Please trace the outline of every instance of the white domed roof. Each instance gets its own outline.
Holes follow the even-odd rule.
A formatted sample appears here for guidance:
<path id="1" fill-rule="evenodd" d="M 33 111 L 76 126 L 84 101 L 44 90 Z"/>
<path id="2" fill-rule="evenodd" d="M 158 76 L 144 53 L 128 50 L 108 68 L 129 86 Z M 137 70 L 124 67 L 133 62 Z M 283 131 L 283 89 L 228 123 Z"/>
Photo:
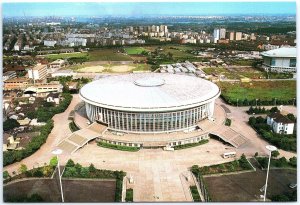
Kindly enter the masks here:
<path id="1" fill-rule="evenodd" d="M 143 111 L 178 109 L 196 106 L 214 99 L 220 95 L 220 91 L 217 85 L 209 81 L 197 77 L 184 75 L 160 73 L 145 73 L 141 74 L 129 74 L 106 77 L 92 82 L 82 87 L 80 91 L 80 95 L 84 101 L 98 106 L 120 110 L 133 110 L 131 111 L 145 110 Z"/>

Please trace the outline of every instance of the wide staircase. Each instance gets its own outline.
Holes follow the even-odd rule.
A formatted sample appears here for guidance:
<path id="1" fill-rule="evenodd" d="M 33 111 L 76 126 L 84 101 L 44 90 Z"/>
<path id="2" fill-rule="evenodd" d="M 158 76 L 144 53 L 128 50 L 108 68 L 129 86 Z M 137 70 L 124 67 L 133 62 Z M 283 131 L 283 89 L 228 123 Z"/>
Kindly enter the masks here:
<path id="1" fill-rule="evenodd" d="M 77 131 L 71 134 L 66 138 L 60 142 L 59 143 L 57 146 L 59 148 L 63 150 L 63 152 L 70 154 L 74 153 L 77 150 L 82 147 L 90 141 L 101 135 L 106 129 L 107 127 L 96 122 L 83 129 Z"/>
<path id="2" fill-rule="evenodd" d="M 222 126 L 218 126 L 217 128 L 210 131 L 210 134 L 220 137 L 221 139 L 237 148 L 246 143 L 248 140 L 246 137 L 240 134 L 229 127 L 224 125 L 220 125 Z"/>

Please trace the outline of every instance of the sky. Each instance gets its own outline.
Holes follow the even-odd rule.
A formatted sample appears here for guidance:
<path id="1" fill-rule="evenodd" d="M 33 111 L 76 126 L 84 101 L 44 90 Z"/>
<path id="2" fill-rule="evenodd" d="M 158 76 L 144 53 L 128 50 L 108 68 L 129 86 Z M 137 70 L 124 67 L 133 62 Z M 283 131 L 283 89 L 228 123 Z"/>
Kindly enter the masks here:
<path id="1" fill-rule="evenodd" d="M 2 7 L 2 13 L 4 17 L 24 16 L 121 16 L 136 17 L 150 15 L 159 15 L 157 16 L 170 15 L 177 16 L 184 15 L 233 15 L 231 14 L 240 15 L 274 15 L 279 14 L 292 15 L 296 14 L 296 2 L 188 2 L 190 3 L 182 2 L 143 2 L 134 2 L 122 3 L 118 2 L 108 3 L 109 2 L 101 3 L 92 2 L 82 3 L 78 2 L 70 3 L 50 2 L 52 3 L 43 2 L 45 3 L 24 3 L 4 3 Z"/>

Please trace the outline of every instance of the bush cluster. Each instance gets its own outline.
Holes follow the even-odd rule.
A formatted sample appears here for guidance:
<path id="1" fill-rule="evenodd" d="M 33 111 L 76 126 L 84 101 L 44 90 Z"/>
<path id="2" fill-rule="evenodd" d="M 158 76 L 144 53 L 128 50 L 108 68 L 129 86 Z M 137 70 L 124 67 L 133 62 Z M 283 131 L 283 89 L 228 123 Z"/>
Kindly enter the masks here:
<path id="1" fill-rule="evenodd" d="M 73 121 L 69 123 L 69 127 L 72 132 L 78 131 L 79 129 L 75 123 L 73 122 L 75 121 Z"/>
<path id="2" fill-rule="evenodd" d="M 264 108 L 260 107 L 253 107 L 251 106 L 248 111 L 245 111 L 250 115 L 254 114 L 252 113 L 259 114 L 268 114 L 272 113 L 279 112 L 279 111 L 277 107 L 273 107 L 269 110 L 268 110 L 263 107 Z"/>
<path id="3" fill-rule="evenodd" d="M 284 157 L 280 157 L 282 158 L 276 159 L 273 158 L 270 162 L 270 167 L 281 167 L 279 168 L 286 167 L 290 167 L 297 168 L 297 158 L 295 157 L 290 158 L 289 161 Z M 268 164 L 268 157 L 256 157 L 256 158 L 259 163 L 263 168 L 267 168 Z"/>
<path id="4" fill-rule="evenodd" d="M 209 166 L 200 167 L 197 165 L 192 166 L 191 171 L 197 176 L 198 174 L 203 175 L 220 173 L 233 172 L 247 170 L 251 170 L 252 168 L 245 156 L 243 153 L 242 155 L 240 158 L 240 159 L 229 162 L 222 164 L 215 165 Z"/>

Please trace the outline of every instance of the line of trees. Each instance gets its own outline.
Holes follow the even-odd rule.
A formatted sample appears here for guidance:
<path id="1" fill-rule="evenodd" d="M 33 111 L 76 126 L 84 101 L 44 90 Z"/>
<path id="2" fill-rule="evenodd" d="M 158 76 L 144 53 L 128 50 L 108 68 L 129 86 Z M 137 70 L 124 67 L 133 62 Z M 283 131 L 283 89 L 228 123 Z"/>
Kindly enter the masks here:
<path id="1" fill-rule="evenodd" d="M 258 99 L 256 102 L 256 99 L 252 99 L 250 100 L 246 98 L 242 100 L 242 99 L 237 101 L 237 99 L 232 99 L 229 97 L 222 94 L 221 95 L 222 99 L 228 104 L 236 106 L 260 106 L 264 105 L 265 106 L 280 105 L 295 105 L 297 104 L 296 99 L 285 100 L 277 99 L 274 98 L 269 100 L 264 100 Z"/>

